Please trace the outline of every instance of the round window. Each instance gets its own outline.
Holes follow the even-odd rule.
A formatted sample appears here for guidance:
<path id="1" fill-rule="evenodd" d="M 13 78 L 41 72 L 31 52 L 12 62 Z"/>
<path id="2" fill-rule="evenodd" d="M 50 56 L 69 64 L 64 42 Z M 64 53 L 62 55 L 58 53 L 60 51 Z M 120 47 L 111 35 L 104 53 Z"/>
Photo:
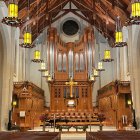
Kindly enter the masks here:
<path id="1" fill-rule="evenodd" d="M 66 20 L 68 21 L 64 22 L 63 27 L 62 25 L 63 32 L 67 35 L 71 36 L 76 34 L 79 30 L 79 26 L 77 22 L 73 20 Z"/>

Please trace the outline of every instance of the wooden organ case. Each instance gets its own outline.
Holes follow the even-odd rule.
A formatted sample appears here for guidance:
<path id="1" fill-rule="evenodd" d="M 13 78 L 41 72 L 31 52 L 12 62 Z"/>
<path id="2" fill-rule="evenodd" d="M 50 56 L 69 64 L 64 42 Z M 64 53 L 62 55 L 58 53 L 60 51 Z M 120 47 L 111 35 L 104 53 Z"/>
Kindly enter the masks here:
<path id="1" fill-rule="evenodd" d="M 75 43 L 71 42 L 67 43 L 64 43 L 57 34 L 57 32 L 55 28 L 49 28 L 48 31 L 48 46 L 49 46 L 47 50 L 48 58 L 47 57 L 48 63 L 48 69 L 53 80 L 49 82 L 50 96 L 50 112 L 64 112 L 71 111 L 71 110 L 75 112 L 79 111 L 80 112 L 91 112 L 93 111 L 92 102 L 92 92 L 93 84 L 94 82 L 89 80 L 90 75 L 92 74 L 92 70 L 94 61 L 94 39 L 93 32 L 90 28 L 86 28 L 79 42 Z M 73 80 L 77 82 L 77 84 L 73 86 L 73 98 L 74 96 L 77 100 L 76 105 L 74 108 L 69 108 L 67 105 L 67 97 L 68 97 L 70 93 L 70 89 L 69 85 L 66 85 L 66 82 L 68 82 L 70 78 L 71 76 Z"/>
<path id="2" fill-rule="evenodd" d="M 44 112 L 45 108 L 45 104 L 44 91 L 32 83 L 30 82 L 26 81 L 24 82 L 20 82 L 14 83 L 13 98 L 13 107 L 12 112 L 13 110 L 12 117 L 12 123 L 16 123 L 16 125 L 20 127 L 21 130 L 33 129 L 35 127 L 40 126 L 41 122 L 40 119 L 41 114 Z"/>

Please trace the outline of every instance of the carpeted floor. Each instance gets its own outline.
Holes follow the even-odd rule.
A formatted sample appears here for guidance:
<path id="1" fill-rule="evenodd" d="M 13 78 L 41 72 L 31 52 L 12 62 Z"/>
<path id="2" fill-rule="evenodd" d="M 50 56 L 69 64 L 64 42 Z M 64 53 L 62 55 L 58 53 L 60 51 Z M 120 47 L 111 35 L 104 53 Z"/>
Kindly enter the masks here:
<path id="1" fill-rule="evenodd" d="M 80 133 L 82 134 L 76 133 L 63 133 L 65 134 L 61 134 L 61 140 L 86 140 L 86 133 Z"/>
<path id="2" fill-rule="evenodd" d="M 83 132 L 79 130 L 77 133 L 76 131 L 73 127 L 72 129 L 71 127 L 70 132 L 66 132 L 68 131 L 64 129 L 61 135 L 61 140 L 86 140 L 86 133 Z M 89 131 L 95 132 L 99 130 L 99 127 L 97 126 L 92 126 L 90 130 L 90 126 L 87 130 L 88 131 L 91 132 Z M 115 131 L 117 129 L 114 127 L 108 127 L 104 126 L 103 129 L 104 130 L 106 131 L 113 130 Z M 59 130 L 57 129 L 54 130 L 54 128 L 46 127 L 46 131 L 52 132 L 56 131 L 54 132 L 59 132 Z M 42 127 L 37 127 L 33 130 L 29 130 L 32 131 L 42 131 Z"/>

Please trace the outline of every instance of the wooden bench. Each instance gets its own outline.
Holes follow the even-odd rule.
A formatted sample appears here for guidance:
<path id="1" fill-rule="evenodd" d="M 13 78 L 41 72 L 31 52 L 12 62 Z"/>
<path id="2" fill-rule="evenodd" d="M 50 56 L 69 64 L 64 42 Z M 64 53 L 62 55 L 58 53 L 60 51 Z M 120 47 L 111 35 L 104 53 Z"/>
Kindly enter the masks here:
<path id="1" fill-rule="evenodd" d="M 101 131 L 103 132 L 99 131 L 101 132 L 87 132 L 86 135 L 86 140 L 140 140 L 140 131 Z"/>
<path id="2" fill-rule="evenodd" d="M 0 140 L 61 140 L 60 133 L 56 132 L 35 132 L 31 131 L 33 132 L 0 132 Z"/>

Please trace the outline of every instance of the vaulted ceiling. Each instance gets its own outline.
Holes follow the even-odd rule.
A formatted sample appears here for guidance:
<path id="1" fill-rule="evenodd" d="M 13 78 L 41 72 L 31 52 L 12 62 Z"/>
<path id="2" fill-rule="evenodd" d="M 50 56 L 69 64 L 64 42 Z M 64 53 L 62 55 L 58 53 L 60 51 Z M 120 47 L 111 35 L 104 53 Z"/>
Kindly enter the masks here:
<path id="1" fill-rule="evenodd" d="M 100 30 L 104 36 L 109 38 L 109 40 L 113 40 L 114 38 L 115 25 L 116 17 L 119 16 L 121 17 L 122 24 L 124 24 L 126 20 L 126 19 L 130 17 L 130 6 L 131 0 L 18 0 L 19 10 L 19 17 L 24 21 L 26 21 L 22 27 L 21 26 L 22 32 L 28 23 L 29 24 L 31 25 L 33 35 L 33 39 L 34 39 L 42 32 L 44 28 L 70 12 L 71 12 L 84 20 L 88 22 L 92 25 L 95 25 L 98 30 Z M 78 8 L 72 9 L 72 4 L 73 4 Z M 68 7 L 70 8 L 64 9 L 64 8 L 68 3 Z M 79 11 L 83 13 L 79 15 Z M 29 20 L 27 20 L 28 14 L 29 16 Z M 59 13 L 61 10 L 61 16 Z M 28 7 L 29 9 L 30 12 L 28 12 Z"/>

